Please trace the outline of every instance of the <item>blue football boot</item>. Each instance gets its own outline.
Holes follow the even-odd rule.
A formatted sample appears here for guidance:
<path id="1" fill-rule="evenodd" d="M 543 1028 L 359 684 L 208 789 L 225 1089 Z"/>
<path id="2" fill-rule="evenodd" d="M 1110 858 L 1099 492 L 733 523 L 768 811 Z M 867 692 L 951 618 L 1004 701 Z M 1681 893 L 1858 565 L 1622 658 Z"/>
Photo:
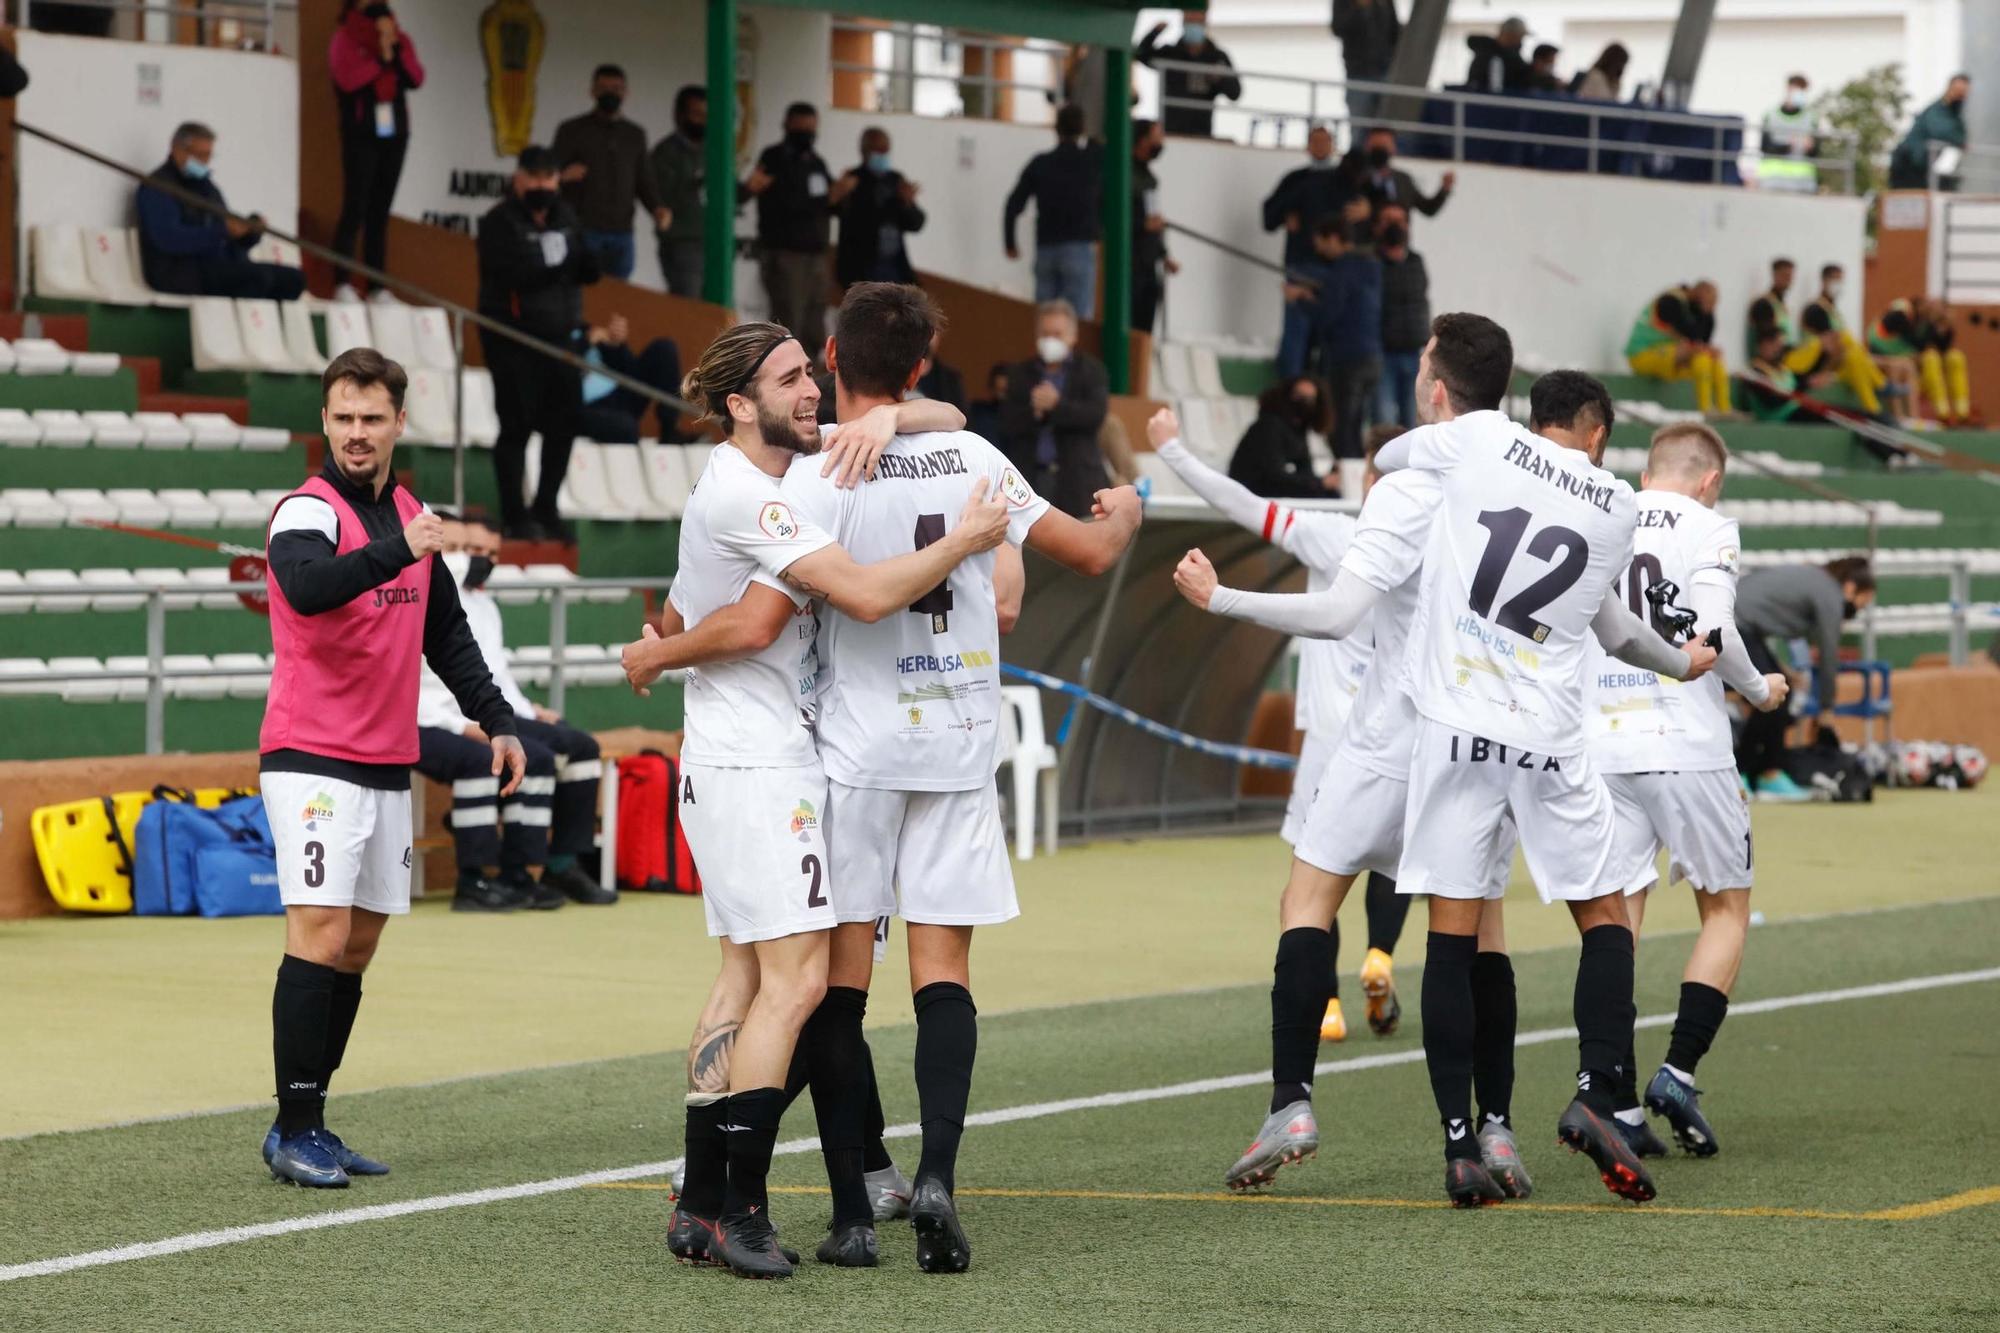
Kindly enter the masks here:
<path id="1" fill-rule="evenodd" d="M 279 1141 L 269 1164 L 273 1178 L 312 1188 L 347 1188 L 351 1179 L 334 1154 L 332 1137 L 322 1130 L 315 1129 Z"/>

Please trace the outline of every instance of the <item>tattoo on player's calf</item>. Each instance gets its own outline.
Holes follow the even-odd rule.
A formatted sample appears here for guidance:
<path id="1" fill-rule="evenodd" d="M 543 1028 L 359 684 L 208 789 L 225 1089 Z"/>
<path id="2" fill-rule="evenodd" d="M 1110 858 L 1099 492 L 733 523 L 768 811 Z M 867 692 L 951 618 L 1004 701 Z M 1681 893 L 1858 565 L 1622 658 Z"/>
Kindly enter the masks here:
<path id="1" fill-rule="evenodd" d="M 691 1092 L 701 1094 L 719 1094 L 728 1092 L 731 1060 L 734 1042 L 740 1025 L 740 1020 L 728 1020 L 709 1031 L 698 1035 L 689 1057 L 688 1083 Z"/>

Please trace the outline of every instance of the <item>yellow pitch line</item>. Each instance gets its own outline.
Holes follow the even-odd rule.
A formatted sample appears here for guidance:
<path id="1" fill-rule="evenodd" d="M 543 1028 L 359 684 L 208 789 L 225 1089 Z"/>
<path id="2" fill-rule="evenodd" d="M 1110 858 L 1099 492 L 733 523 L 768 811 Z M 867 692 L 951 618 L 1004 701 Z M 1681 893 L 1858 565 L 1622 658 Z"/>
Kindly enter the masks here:
<path id="1" fill-rule="evenodd" d="M 1907 1221 L 1927 1219 L 1970 1208 L 2000 1203 L 2000 1186 L 1988 1186 L 1937 1199 L 1875 1211 L 1845 1211 L 1767 1206 L 1717 1207 L 1711 1208 L 1595 1203 L 1510 1202 L 1500 1206 L 1507 1212 L 1574 1213 L 1633 1212 L 1669 1216 L 1856 1221 Z M 1383 1198 L 1241 1194 L 1214 1192 L 1178 1192 L 983 1188 L 969 1187 L 957 1191 L 958 1196 L 1014 1199 L 1208 1203 L 1390 1209 L 1445 1209 L 1453 1206 L 1447 1201 Z M 585 1188 L 663 1191 L 672 1186 L 656 1182 L 603 1182 Z M 825 1189 L 812 1186 L 771 1186 L 770 1194 L 825 1195 Z"/>

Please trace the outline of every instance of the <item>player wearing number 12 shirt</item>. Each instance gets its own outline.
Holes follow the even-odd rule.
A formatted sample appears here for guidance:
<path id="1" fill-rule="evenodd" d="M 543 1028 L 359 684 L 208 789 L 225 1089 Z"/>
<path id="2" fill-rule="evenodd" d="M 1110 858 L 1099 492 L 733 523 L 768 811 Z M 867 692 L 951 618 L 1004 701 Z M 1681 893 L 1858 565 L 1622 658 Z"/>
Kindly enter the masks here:
<path id="1" fill-rule="evenodd" d="M 832 532 L 859 560 L 886 560 L 945 538 L 947 518 L 985 483 L 1008 507 L 1008 547 L 964 562 L 900 613 L 867 624 L 837 608 L 821 626 L 818 735 L 828 782 L 827 831 L 836 917 L 828 995 L 849 997 L 855 1045 L 872 970 L 876 920 L 899 912 L 908 924 L 922 1146 L 910 1207 L 920 1271 L 959 1272 L 970 1266 L 970 1247 L 953 1206 L 956 1155 L 968 1103 L 977 1032 L 968 970 L 972 928 L 1007 921 L 1019 913 L 993 776 L 997 763 L 1000 630 L 995 568 L 1020 578 L 1020 543 L 1088 576 L 1114 565 L 1140 525 L 1139 499 L 1129 487 L 1097 493 L 1100 521 L 1083 523 L 1047 505 L 987 440 L 963 431 L 896 436 L 864 485 L 847 491 L 832 486 L 814 459 L 794 461 L 784 491 L 801 520 Z M 839 421 L 900 398 L 913 384 L 942 319 L 929 297 L 914 285 L 863 283 L 848 287 L 825 353 L 835 377 Z M 793 570 L 793 583 L 817 591 L 807 571 Z"/>

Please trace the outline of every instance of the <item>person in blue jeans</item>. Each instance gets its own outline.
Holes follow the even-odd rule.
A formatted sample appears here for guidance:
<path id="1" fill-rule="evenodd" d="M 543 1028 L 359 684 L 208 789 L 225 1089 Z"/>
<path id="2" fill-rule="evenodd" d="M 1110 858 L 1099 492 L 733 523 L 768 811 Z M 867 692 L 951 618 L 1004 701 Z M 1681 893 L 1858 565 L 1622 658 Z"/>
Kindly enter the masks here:
<path id="1" fill-rule="evenodd" d="M 1097 281 L 1095 244 L 1099 239 L 1103 166 L 1102 147 L 1085 137 L 1083 108 L 1071 102 L 1060 109 L 1056 121 L 1057 147 L 1029 160 L 1006 202 L 1002 228 L 1007 258 L 1018 260 L 1017 221 L 1031 200 L 1036 205 L 1035 301 L 1065 300 L 1082 320 L 1094 316 Z"/>
<path id="2" fill-rule="evenodd" d="M 637 256 L 632 223 L 634 203 L 642 204 L 657 230 L 664 230 L 673 221 L 658 188 L 648 151 L 647 131 L 622 115 L 627 86 L 623 69 L 607 63 L 594 70 L 591 83 L 593 110 L 559 124 L 550 146 L 561 166 L 561 194 L 580 220 L 582 245 L 591 252 L 603 274 L 623 280 L 631 276 Z"/>
<path id="3" fill-rule="evenodd" d="M 1382 373 L 1377 392 L 1376 420 L 1412 428 L 1416 426 L 1415 382 L 1422 350 L 1429 336 L 1430 316 L 1427 272 L 1422 255 L 1410 249 L 1408 227 L 1399 210 L 1385 210 L 1385 221 L 1378 236 L 1376 251 L 1382 267 Z"/>
<path id="4" fill-rule="evenodd" d="M 1330 390 L 1335 414 L 1330 443 L 1338 459 L 1360 459 L 1363 455 L 1363 431 L 1375 403 L 1377 388 L 1382 372 L 1382 316 L 1383 266 L 1372 252 L 1349 239 L 1352 225 L 1340 219 L 1325 219 L 1314 227 L 1314 259 L 1293 267 L 1297 281 L 1288 280 L 1285 290 L 1287 302 L 1303 307 L 1320 354 L 1320 377 Z"/>

